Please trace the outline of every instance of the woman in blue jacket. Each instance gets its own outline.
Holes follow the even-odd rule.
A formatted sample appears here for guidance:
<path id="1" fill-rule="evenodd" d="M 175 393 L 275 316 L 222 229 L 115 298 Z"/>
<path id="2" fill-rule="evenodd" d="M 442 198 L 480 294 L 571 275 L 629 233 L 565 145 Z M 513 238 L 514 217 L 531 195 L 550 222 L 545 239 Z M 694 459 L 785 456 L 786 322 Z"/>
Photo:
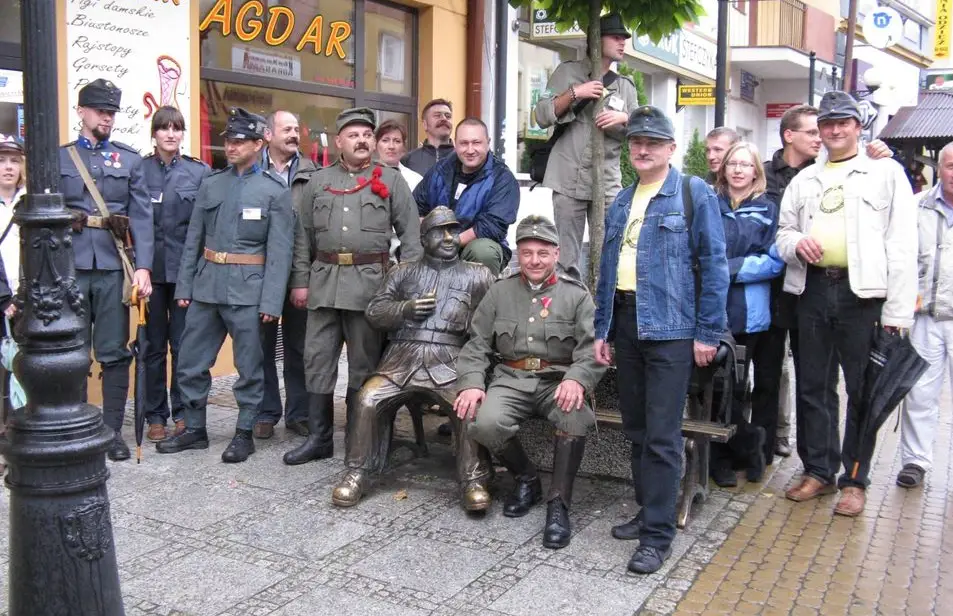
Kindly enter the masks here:
<path id="1" fill-rule="evenodd" d="M 739 142 L 729 149 L 716 176 L 715 188 L 719 201 L 723 221 L 730 280 L 727 304 L 728 326 L 738 345 L 745 346 L 745 372 L 749 371 L 751 358 L 760 336 L 770 325 L 770 281 L 783 272 L 783 264 L 774 247 L 778 212 L 777 206 L 765 196 L 766 181 L 765 172 L 756 147 L 748 142 Z M 738 430 L 728 444 L 712 443 L 710 474 L 718 486 L 727 487 L 738 485 L 734 467 L 736 463 L 744 469 L 749 481 L 761 481 L 766 464 L 763 448 L 765 433 L 763 428 L 748 422 L 743 416 L 748 390 L 735 391 L 731 417 Z"/>

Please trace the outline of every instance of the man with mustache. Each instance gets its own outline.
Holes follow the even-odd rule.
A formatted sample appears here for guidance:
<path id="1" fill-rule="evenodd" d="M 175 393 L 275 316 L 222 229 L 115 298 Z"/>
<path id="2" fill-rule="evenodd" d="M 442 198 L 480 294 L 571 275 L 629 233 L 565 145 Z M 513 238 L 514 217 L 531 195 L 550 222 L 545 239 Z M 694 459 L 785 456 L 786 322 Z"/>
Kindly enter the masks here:
<path id="1" fill-rule="evenodd" d="M 128 309 L 124 302 L 124 269 L 132 271 L 132 284 L 137 286 L 141 298 L 151 295 L 151 270 L 153 266 L 153 211 L 140 155 L 136 149 L 110 139 L 116 112 L 120 109 L 121 91 L 110 81 L 96 79 L 79 90 L 77 113 L 81 124 L 79 139 L 60 148 L 60 187 L 66 204 L 74 218 L 72 242 L 78 286 L 83 295 L 88 323 L 87 339 L 102 368 L 102 391 L 104 423 L 115 431 L 115 438 L 106 451 L 112 461 L 127 460 L 131 453 L 120 435 L 128 390 L 131 354 L 127 346 L 129 335 Z M 135 247 L 133 262 L 123 263 L 127 256 L 118 249 L 116 238 L 130 233 Z"/>
<path id="2" fill-rule="evenodd" d="M 309 436 L 303 445 L 285 454 L 285 464 L 299 464 L 333 455 L 333 397 L 342 345 L 346 343 L 349 375 L 346 398 L 348 417 L 354 412 L 358 389 L 377 367 L 383 348 L 383 337 L 369 324 L 364 312 L 383 280 L 389 264 L 390 241 L 395 229 L 401 242 L 403 260 L 412 261 L 421 258 L 420 223 L 410 190 L 397 168 L 373 163 L 375 119 L 373 110 L 364 107 L 344 110 L 337 117 L 335 143 L 342 156 L 334 165 L 315 171 L 304 189 L 296 228 L 290 302 L 298 309 L 307 309 L 306 339 L 304 345 L 304 364 L 307 389 L 314 402 L 309 408 Z"/>
<path id="3" fill-rule="evenodd" d="M 299 212 L 302 205 L 301 200 L 306 184 L 317 167 L 310 159 L 301 155 L 299 149 L 300 131 L 298 118 L 290 111 L 276 110 L 266 117 L 265 139 L 267 146 L 262 150 L 261 168 L 270 170 L 290 186 L 294 211 Z M 306 312 L 293 306 L 286 296 L 281 317 L 281 322 L 284 356 L 283 374 L 285 387 L 284 415 L 286 428 L 303 437 L 309 434 L 307 418 L 309 405 L 316 402 L 309 398 L 305 385 L 303 358 L 306 321 Z M 265 394 L 253 431 L 256 438 L 267 439 L 273 436 L 275 426 L 282 417 L 282 406 L 276 364 L 278 322 L 272 322 L 261 325 L 264 360 Z"/>
<path id="4" fill-rule="evenodd" d="M 421 145 L 407 154 L 401 161 L 405 166 L 423 176 L 439 161 L 453 153 L 454 145 L 450 137 L 453 129 L 452 122 L 452 103 L 447 100 L 438 98 L 430 101 L 424 106 L 421 115 L 424 131 L 427 137 Z"/>

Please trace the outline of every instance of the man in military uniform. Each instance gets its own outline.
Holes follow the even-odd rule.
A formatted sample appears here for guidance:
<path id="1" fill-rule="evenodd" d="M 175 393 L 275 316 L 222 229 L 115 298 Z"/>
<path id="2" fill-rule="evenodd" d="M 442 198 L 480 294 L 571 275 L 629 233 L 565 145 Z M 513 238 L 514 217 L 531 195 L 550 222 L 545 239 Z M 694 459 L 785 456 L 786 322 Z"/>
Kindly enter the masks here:
<path id="1" fill-rule="evenodd" d="M 171 414 L 177 434 L 184 431 L 183 404 L 176 376 L 181 338 L 185 323 L 186 309 L 179 306 L 174 299 L 178 272 L 187 230 L 200 184 L 209 173 L 209 168 L 204 162 L 181 153 L 180 147 L 185 131 L 185 118 L 176 107 L 162 106 L 152 116 L 151 133 L 156 146 L 154 152 L 143 159 L 143 168 L 154 213 L 154 258 L 152 270 L 153 292 L 150 299 L 147 324 L 148 350 L 146 357 L 146 419 L 149 425 L 147 437 L 150 441 L 160 441 L 167 437 L 166 424 Z M 172 382 L 170 388 L 167 374 L 167 349 L 171 351 Z"/>
<path id="2" fill-rule="evenodd" d="M 206 449 L 209 444 L 206 428 L 206 405 L 211 382 L 210 371 L 228 333 L 233 341 L 233 357 L 240 376 L 233 388 L 239 411 L 235 435 L 221 457 L 225 463 L 243 462 L 255 451 L 252 430 L 264 394 L 263 359 L 259 324 L 277 321 L 281 313 L 290 270 L 294 220 L 290 193 L 282 180 L 259 166 L 265 120 L 240 108 L 232 108 L 224 134 L 228 168 L 211 174 L 200 188 L 186 238 L 175 296 L 180 306 L 188 308 L 177 375 L 185 412 L 186 431 L 156 444 L 158 453 L 174 453 L 189 449 Z"/>
<path id="3" fill-rule="evenodd" d="M 74 251 L 78 285 L 84 297 L 89 321 L 87 338 L 102 369 L 102 392 L 104 423 L 115 431 L 115 438 L 107 450 L 107 456 L 114 461 L 129 459 L 130 453 L 120 434 L 128 391 L 131 354 L 127 346 L 129 335 L 128 308 L 123 304 L 124 266 L 115 239 L 130 234 L 135 248 L 132 279 L 141 297 L 148 297 L 152 292 L 150 271 L 153 266 L 153 213 L 140 155 L 134 148 L 110 139 L 116 113 L 120 107 L 121 91 L 109 81 L 97 78 L 79 90 L 77 113 L 81 123 L 79 139 L 60 148 L 59 157 L 62 191 L 66 205 L 74 216 L 72 245 Z M 96 202 L 100 196 L 109 215 L 105 216 Z M 88 185 L 84 173 L 92 185 Z"/>
<path id="4" fill-rule="evenodd" d="M 349 417 L 345 461 L 349 471 L 333 491 L 332 503 L 344 507 L 356 505 L 364 491 L 369 473 L 382 470 L 386 460 L 390 423 L 398 407 L 414 398 L 449 409 L 455 398 L 456 358 L 465 340 L 471 316 L 495 278 L 486 266 L 462 261 L 458 254 L 461 226 L 451 209 L 438 206 L 422 220 L 421 229 L 424 256 L 420 261 L 400 264 L 388 273 L 383 285 L 370 302 L 365 313 L 371 325 L 381 330 L 391 330 L 390 343 L 379 366 L 359 391 L 353 414 Z M 457 470 L 461 488 L 462 506 L 469 511 L 483 511 L 490 505 L 486 484 L 490 471 L 488 453 L 466 436 L 466 427 L 453 415 L 451 419 L 456 437 Z"/>
<path id="5" fill-rule="evenodd" d="M 457 367 L 459 393 L 454 405 L 458 417 L 472 419 L 468 435 L 491 450 L 517 480 L 514 490 L 505 500 L 503 514 L 509 517 L 522 517 L 543 497 L 538 473 L 522 448 L 516 434 L 522 421 L 534 416 L 546 417 L 555 427 L 553 476 L 547 500 L 548 506 L 543 546 L 556 549 L 569 545 L 571 530 L 568 514 L 574 479 L 583 455 L 586 433 L 595 423 L 594 413 L 586 401 L 587 393 L 591 394 L 605 371 L 594 359 L 593 301 L 585 286 L 557 267 L 559 238 L 554 223 L 541 216 L 528 216 L 517 225 L 516 238 L 520 271 L 493 285 L 474 314 L 468 342 L 460 352 Z M 486 386 L 486 375 L 494 353 L 501 358 Z"/>
<path id="6" fill-rule="evenodd" d="M 364 310 L 382 282 L 389 260 L 390 240 L 395 229 L 400 240 L 402 260 L 413 261 L 422 256 L 416 205 L 409 188 L 397 169 L 373 163 L 375 119 L 373 111 L 366 107 L 343 110 L 337 117 L 335 143 L 342 156 L 335 164 L 314 173 L 305 189 L 295 235 L 294 257 L 290 287 L 293 306 L 309 309 L 304 358 L 308 392 L 317 396 L 309 409 L 309 437 L 303 445 L 285 454 L 285 464 L 299 464 L 333 455 L 333 395 L 342 343 L 346 343 L 349 374 L 346 401 L 349 413 L 355 404 L 356 392 L 379 363 L 383 344 L 382 336 L 366 320 Z"/>

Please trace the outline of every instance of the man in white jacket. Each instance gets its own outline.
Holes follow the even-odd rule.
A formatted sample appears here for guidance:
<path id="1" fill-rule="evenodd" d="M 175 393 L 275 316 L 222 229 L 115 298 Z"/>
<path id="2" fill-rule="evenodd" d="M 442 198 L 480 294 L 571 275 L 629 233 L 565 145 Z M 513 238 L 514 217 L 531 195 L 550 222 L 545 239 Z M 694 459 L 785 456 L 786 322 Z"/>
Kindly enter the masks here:
<path id="1" fill-rule="evenodd" d="M 941 149 L 938 162 L 939 183 L 919 196 L 918 202 L 919 254 L 919 290 L 916 319 L 911 334 L 911 341 L 920 356 L 929 363 L 929 368 L 909 393 L 902 415 L 901 460 L 903 467 L 897 478 L 898 485 L 907 488 L 921 486 L 926 472 L 932 468 L 934 442 L 945 369 L 953 376 L 953 261 L 949 253 L 953 245 L 953 142 Z"/>
<path id="2" fill-rule="evenodd" d="M 911 188 L 901 165 L 892 159 L 870 160 L 858 148 L 862 119 L 855 100 L 843 91 L 826 92 L 820 103 L 818 121 L 821 138 L 829 153 L 828 162 L 815 164 L 799 173 L 788 187 L 781 202 L 777 249 L 788 265 L 783 290 L 800 296 L 798 310 L 799 340 L 801 358 L 797 426 L 797 446 L 805 474 L 785 495 L 793 501 L 803 501 L 842 490 L 834 513 L 857 517 L 864 509 L 871 455 L 859 456 L 856 429 L 864 375 L 875 325 L 898 331 L 912 326 L 917 291 L 916 214 Z M 843 371 L 848 398 L 845 431 L 842 448 L 838 431 L 838 365 Z M 842 460 L 846 471 L 834 485 Z"/>

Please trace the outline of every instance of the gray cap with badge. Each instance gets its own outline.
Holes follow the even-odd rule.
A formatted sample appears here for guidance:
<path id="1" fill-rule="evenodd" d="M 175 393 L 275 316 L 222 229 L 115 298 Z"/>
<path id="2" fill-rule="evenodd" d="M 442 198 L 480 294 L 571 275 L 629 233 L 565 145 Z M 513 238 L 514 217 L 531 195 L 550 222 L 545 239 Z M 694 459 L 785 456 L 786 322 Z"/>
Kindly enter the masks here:
<path id="1" fill-rule="evenodd" d="M 515 238 L 517 243 L 526 239 L 534 239 L 542 241 L 558 246 L 559 242 L 558 232 L 553 222 L 544 216 L 536 215 L 529 215 L 521 220 L 518 224 L 516 231 Z"/>
<path id="2" fill-rule="evenodd" d="M 219 134 L 227 138 L 253 140 L 263 139 L 266 123 L 265 119 L 261 116 L 250 112 L 240 107 L 234 107 L 230 109 L 225 131 Z"/>
<path id="3" fill-rule="evenodd" d="M 675 133 L 672 121 L 657 107 L 645 105 L 637 108 L 630 114 L 627 126 L 626 137 L 640 136 L 675 141 Z"/>
<path id="4" fill-rule="evenodd" d="M 853 118 L 862 124 L 863 122 L 862 116 L 856 100 L 849 94 L 843 91 L 828 91 L 823 96 L 820 102 L 818 109 L 817 121 L 833 120 Z"/>
<path id="5" fill-rule="evenodd" d="M 338 134 L 347 126 L 354 123 L 360 123 L 368 125 L 372 130 L 376 129 L 376 120 L 374 111 L 366 107 L 352 108 L 346 109 L 339 113 L 336 119 L 336 127 Z"/>
<path id="6" fill-rule="evenodd" d="M 121 90 L 111 82 L 100 78 L 90 82 L 80 89 L 78 96 L 78 106 L 107 111 L 118 112 L 121 99 Z"/>

